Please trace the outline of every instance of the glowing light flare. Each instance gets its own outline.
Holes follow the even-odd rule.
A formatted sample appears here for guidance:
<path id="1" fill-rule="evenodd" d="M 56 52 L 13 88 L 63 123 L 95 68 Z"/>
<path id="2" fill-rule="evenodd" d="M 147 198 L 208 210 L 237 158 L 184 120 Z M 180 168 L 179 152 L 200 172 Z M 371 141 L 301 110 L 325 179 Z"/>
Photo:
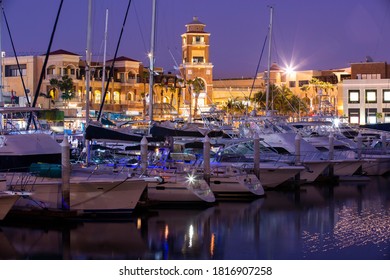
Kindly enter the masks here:
<path id="1" fill-rule="evenodd" d="M 213 256 L 214 256 L 215 246 L 215 236 L 214 232 L 211 236 L 210 245 L 210 255 Z"/>
<path id="2" fill-rule="evenodd" d="M 285 70 L 287 75 L 292 75 L 290 74 L 294 73 L 294 68 L 290 66 L 287 66 Z"/>
<path id="3" fill-rule="evenodd" d="M 167 240 L 168 240 L 169 233 L 169 229 L 168 225 L 165 225 L 164 234 L 164 239 Z"/>
<path id="4" fill-rule="evenodd" d="M 197 179 L 195 175 L 193 174 L 188 174 L 186 178 L 186 182 L 191 185 L 194 184 L 195 184 L 195 183 Z"/>
<path id="5" fill-rule="evenodd" d="M 295 67 L 291 65 L 288 65 L 284 68 L 286 75 L 292 75 L 294 73 L 295 69 Z"/>
<path id="6" fill-rule="evenodd" d="M 189 235 L 189 243 L 188 247 L 191 248 L 193 244 L 194 229 L 193 225 L 190 225 L 188 233 Z"/>

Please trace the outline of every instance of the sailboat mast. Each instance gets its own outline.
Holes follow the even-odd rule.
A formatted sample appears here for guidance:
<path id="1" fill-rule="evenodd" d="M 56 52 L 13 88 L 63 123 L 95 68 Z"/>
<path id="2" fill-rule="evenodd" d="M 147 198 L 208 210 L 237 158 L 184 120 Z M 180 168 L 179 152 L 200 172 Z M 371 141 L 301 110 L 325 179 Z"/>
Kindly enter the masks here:
<path id="1" fill-rule="evenodd" d="M 86 102 L 85 111 L 85 118 L 86 122 L 85 126 L 86 125 L 87 127 L 90 121 L 90 103 L 89 105 L 90 99 L 90 81 L 91 77 L 90 77 L 91 55 L 92 33 L 92 0 L 88 0 L 88 11 L 87 32 L 87 36 L 86 59 L 85 77 L 86 81 L 86 87 L 85 92 L 86 90 L 85 98 Z M 90 144 L 89 140 L 85 139 L 84 142 L 85 142 L 86 154 L 86 164 L 90 164 Z"/>
<path id="2" fill-rule="evenodd" d="M 155 40 L 156 14 L 156 0 L 152 0 L 152 17 L 151 38 L 151 43 L 149 57 L 149 72 L 150 70 L 149 79 L 149 116 L 150 124 L 152 123 L 153 119 L 153 95 L 154 75 L 154 60 L 155 44 Z"/>
<path id="3" fill-rule="evenodd" d="M 3 107 L 4 105 L 3 92 L 3 80 L 2 67 L 3 63 L 2 46 L 2 26 L 3 16 L 1 12 L 0 13 L 0 107 Z M 3 130 L 3 116 L 0 112 L 0 132 L 4 131 Z M 2 11 L 3 5 L 2 0 L 0 0 L 0 8 Z"/>
<path id="4" fill-rule="evenodd" d="M 2 27 L 3 17 L 3 13 L 1 12 L 3 7 L 3 2 L 4 1 L 0 0 L 0 107 L 2 107 L 4 106 L 3 87 L 3 74 L 2 67 L 3 63 L 2 46 Z M 1 125 L 2 127 L 2 123 L 1 121 Z"/>
<path id="5" fill-rule="evenodd" d="M 89 121 L 89 116 L 90 106 L 89 102 L 90 98 L 90 81 L 91 77 L 90 73 L 91 61 L 91 55 L 92 33 L 92 0 L 88 0 L 88 13 L 87 30 L 87 34 L 86 55 L 86 66 L 85 71 L 86 89 L 86 96 L 85 94 L 86 100 L 86 125 L 88 125 Z"/>
<path id="6" fill-rule="evenodd" d="M 105 27 L 104 40 L 104 47 L 103 60 L 102 77 L 102 93 L 104 92 L 105 88 L 105 80 L 106 72 L 105 74 L 106 68 L 106 54 L 107 42 L 108 18 L 108 9 L 106 9 Z"/>
<path id="7" fill-rule="evenodd" d="M 267 78 L 266 97 L 266 105 L 265 112 L 266 110 L 266 115 L 268 115 L 269 106 L 269 102 L 270 84 L 270 76 L 271 60 L 271 56 L 272 38 L 272 34 L 273 14 L 273 8 L 271 5 L 270 10 L 270 22 L 269 26 L 268 43 L 268 52 L 267 71 Z"/>

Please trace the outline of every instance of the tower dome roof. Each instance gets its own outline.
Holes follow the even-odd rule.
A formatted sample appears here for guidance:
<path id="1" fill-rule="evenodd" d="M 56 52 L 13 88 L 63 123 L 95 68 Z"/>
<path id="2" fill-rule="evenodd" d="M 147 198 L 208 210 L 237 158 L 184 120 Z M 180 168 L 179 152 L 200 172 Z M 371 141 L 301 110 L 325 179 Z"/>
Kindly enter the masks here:
<path id="1" fill-rule="evenodd" d="M 193 16 L 193 20 L 189 23 L 186 25 L 205 25 L 204 23 L 200 22 L 197 16 Z"/>
<path id="2" fill-rule="evenodd" d="M 205 32 L 204 29 L 206 25 L 198 20 L 198 17 L 194 16 L 192 22 L 189 23 L 185 25 L 187 29 L 187 32 L 194 33 L 192 32 L 199 33 L 203 33 Z"/>
<path id="3" fill-rule="evenodd" d="M 281 69 L 281 67 L 275 62 L 271 64 L 273 65 L 270 66 L 270 70 L 273 71 L 280 71 Z"/>

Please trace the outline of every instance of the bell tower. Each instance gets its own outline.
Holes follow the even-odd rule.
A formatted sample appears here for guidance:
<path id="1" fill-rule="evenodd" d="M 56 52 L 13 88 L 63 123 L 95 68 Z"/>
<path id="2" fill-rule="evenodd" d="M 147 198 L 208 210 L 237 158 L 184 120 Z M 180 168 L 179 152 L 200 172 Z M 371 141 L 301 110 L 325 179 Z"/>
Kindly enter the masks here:
<path id="1" fill-rule="evenodd" d="M 213 66 L 209 59 L 209 43 L 210 33 L 205 31 L 205 24 L 199 21 L 197 17 L 193 17 L 193 20 L 189 23 L 185 25 L 186 29 L 185 33 L 181 35 L 182 39 L 182 63 L 180 66 L 180 73 L 185 81 L 192 80 L 196 78 L 201 78 L 204 82 L 205 86 L 204 91 L 201 92 L 198 99 L 198 105 L 201 107 L 210 104 L 212 99 L 213 77 Z"/>

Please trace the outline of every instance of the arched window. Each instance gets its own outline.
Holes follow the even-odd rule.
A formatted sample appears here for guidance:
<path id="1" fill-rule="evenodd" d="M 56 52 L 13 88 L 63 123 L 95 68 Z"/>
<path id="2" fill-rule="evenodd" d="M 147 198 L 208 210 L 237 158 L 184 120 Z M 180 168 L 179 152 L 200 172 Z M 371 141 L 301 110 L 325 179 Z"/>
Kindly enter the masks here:
<path id="1" fill-rule="evenodd" d="M 96 90 L 94 93 L 94 98 L 93 102 L 99 104 L 101 103 L 102 95 L 100 91 Z"/>
<path id="2" fill-rule="evenodd" d="M 117 91 L 116 90 L 113 94 L 113 103 L 116 104 L 120 104 L 120 93 Z"/>
<path id="3" fill-rule="evenodd" d="M 56 66 L 52 65 L 48 67 L 47 66 L 46 73 L 48 75 L 54 75 L 56 74 L 55 67 Z"/>

